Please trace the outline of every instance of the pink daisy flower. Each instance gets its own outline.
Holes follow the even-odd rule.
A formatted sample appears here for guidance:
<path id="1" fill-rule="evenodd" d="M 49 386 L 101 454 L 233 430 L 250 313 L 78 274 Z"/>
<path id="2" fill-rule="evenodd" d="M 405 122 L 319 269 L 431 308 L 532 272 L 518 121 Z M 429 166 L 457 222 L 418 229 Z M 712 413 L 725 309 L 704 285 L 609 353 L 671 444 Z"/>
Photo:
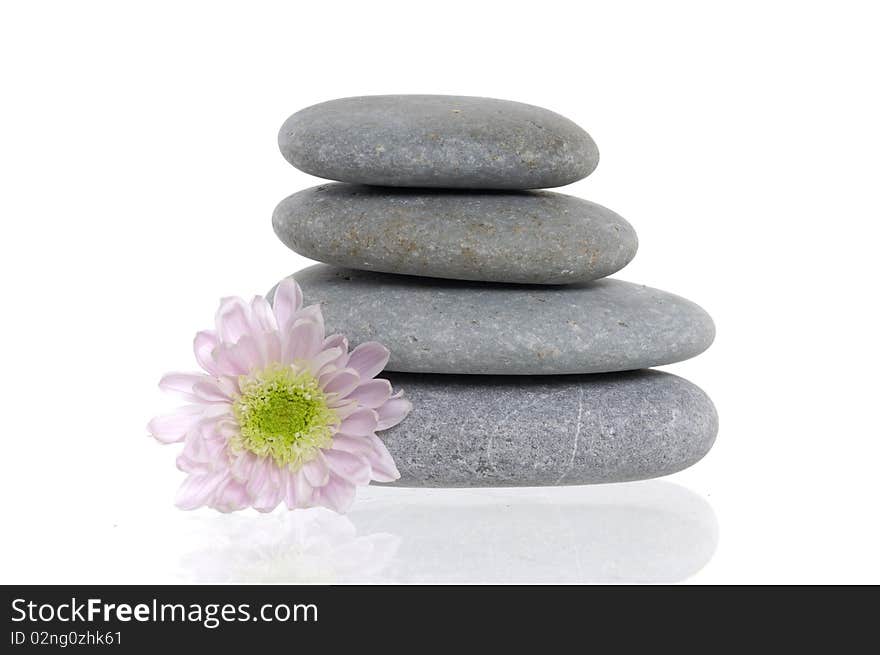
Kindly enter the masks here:
<path id="1" fill-rule="evenodd" d="M 160 388 L 181 395 L 190 403 L 149 423 L 150 434 L 162 443 L 185 442 L 176 465 L 188 475 L 178 493 L 176 504 L 184 510 L 207 506 L 225 512 L 251 507 L 269 512 L 283 502 L 290 509 L 321 505 L 338 512 L 345 512 L 354 501 L 356 487 L 373 481 L 389 482 L 400 478 L 395 462 L 375 432 L 397 425 L 409 412 L 412 404 L 382 379 L 374 379 L 387 363 L 390 351 L 377 342 L 362 343 L 349 353 L 347 340 L 341 335 L 326 337 L 320 305 L 302 307 L 302 293 L 296 282 L 288 278 L 277 287 L 272 307 L 264 297 L 256 296 L 250 304 L 239 298 L 224 298 L 217 312 L 215 329 L 197 333 L 194 342 L 195 357 L 205 373 L 169 373 L 160 380 Z"/>

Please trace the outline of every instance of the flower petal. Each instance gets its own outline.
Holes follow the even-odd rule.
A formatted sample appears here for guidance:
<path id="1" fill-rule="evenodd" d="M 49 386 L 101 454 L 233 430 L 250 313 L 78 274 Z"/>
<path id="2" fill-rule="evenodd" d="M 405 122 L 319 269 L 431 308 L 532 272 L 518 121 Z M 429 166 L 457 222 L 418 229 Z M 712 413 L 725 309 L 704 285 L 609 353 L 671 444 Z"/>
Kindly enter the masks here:
<path id="1" fill-rule="evenodd" d="M 282 485 L 283 489 L 282 500 L 289 509 L 295 509 L 297 506 L 296 481 L 297 477 L 297 472 L 292 472 L 288 469 L 282 472 Z"/>
<path id="2" fill-rule="evenodd" d="M 265 486 L 269 483 L 270 471 L 270 467 L 273 463 L 268 457 L 256 457 L 247 479 L 242 481 L 246 483 L 248 493 L 253 497 L 258 496 Z"/>
<path id="3" fill-rule="evenodd" d="M 193 345 L 196 360 L 204 370 L 213 375 L 219 374 L 219 370 L 216 365 L 212 352 L 216 349 L 220 342 L 215 332 L 208 330 L 199 332 L 195 336 Z"/>
<path id="4" fill-rule="evenodd" d="M 311 506 L 313 500 L 314 490 L 310 483 L 309 483 L 303 470 L 301 470 L 291 475 L 296 502 L 295 507 L 302 508 Z"/>
<path id="5" fill-rule="evenodd" d="M 366 459 L 342 450 L 326 449 L 323 453 L 326 461 L 332 473 L 358 486 L 369 484 L 371 471 L 370 465 Z"/>
<path id="6" fill-rule="evenodd" d="M 228 512 L 240 510 L 245 508 L 250 504 L 250 499 L 247 493 L 245 485 L 239 481 L 232 478 L 229 476 L 215 494 L 211 502 L 211 507 L 222 512 Z"/>
<path id="7" fill-rule="evenodd" d="M 262 340 L 259 341 L 251 335 L 245 335 L 239 339 L 237 343 L 232 347 L 236 353 L 235 357 L 237 361 L 244 363 L 247 373 L 257 369 L 265 367 L 267 363 L 265 350 L 263 346 Z"/>
<path id="8" fill-rule="evenodd" d="M 376 429 L 380 430 L 384 430 L 399 424 L 409 413 L 412 409 L 412 403 L 407 399 L 402 397 L 402 392 L 399 392 L 376 410 L 378 415 L 378 424 Z"/>
<path id="9" fill-rule="evenodd" d="M 202 373 L 187 373 L 173 372 L 165 375 L 160 379 L 159 388 L 165 391 L 178 394 L 191 401 L 196 401 L 197 399 L 193 392 L 193 386 L 200 381 L 210 379 L 208 376 Z"/>
<path id="10" fill-rule="evenodd" d="M 278 325 L 271 306 L 265 298 L 261 296 L 255 296 L 251 302 L 251 310 L 254 326 L 263 332 L 272 332 L 277 331 Z"/>
<path id="11" fill-rule="evenodd" d="M 264 333 L 264 339 L 265 357 L 267 363 L 279 362 L 282 361 L 282 348 L 280 336 L 278 331 Z"/>
<path id="12" fill-rule="evenodd" d="M 359 407 L 357 401 L 348 399 L 339 399 L 334 401 L 332 400 L 328 401 L 328 405 L 333 411 L 340 421 L 346 418 L 356 411 Z"/>
<path id="13" fill-rule="evenodd" d="M 214 473 L 190 475 L 185 479 L 178 491 L 175 503 L 180 509 L 188 510 L 195 509 L 206 504 L 217 490 L 220 483 L 224 481 L 228 472 L 220 471 Z"/>
<path id="14" fill-rule="evenodd" d="M 232 401 L 227 389 L 225 391 L 216 381 L 209 379 L 204 379 L 199 381 L 193 386 L 193 390 L 196 397 L 200 402 L 215 403 L 228 403 Z"/>
<path id="15" fill-rule="evenodd" d="M 344 354 L 348 355 L 348 339 L 343 335 L 337 334 L 326 337 L 323 344 L 323 349 L 336 348 L 336 347 L 341 348 Z"/>
<path id="16" fill-rule="evenodd" d="M 148 430 L 153 437 L 163 443 L 172 443 L 182 441 L 188 432 L 199 420 L 203 412 L 203 408 L 197 405 L 188 405 L 176 409 L 168 414 L 155 417 L 148 423 Z"/>
<path id="17" fill-rule="evenodd" d="M 355 485 L 347 481 L 336 475 L 331 475 L 327 484 L 316 491 L 316 502 L 321 505 L 339 513 L 345 513 L 351 506 L 354 500 L 356 491 Z"/>
<path id="18" fill-rule="evenodd" d="M 246 484 L 251 477 L 253 471 L 259 460 L 257 456 L 249 452 L 244 452 L 239 454 L 231 460 L 230 467 L 230 471 L 234 478 Z"/>
<path id="19" fill-rule="evenodd" d="M 232 345 L 222 343 L 214 350 L 213 357 L 217 368 L 222 375 L 236 377 L 249 373 L 255 366 L 259 365 L 259 351 L 255 351 L 253 341 L 249 336 Z"/>
<path id="20" fill-rule="evenodd" d="M 237 297 L 222 298 L 215 319 L 216 332 L 221 341 L 228 344 L 234 344 L 244 336 L 252 333 L 250 315 L 250 309 L 245 301 Z"/>
<path id="21" fill-rule="evenodd" d="M 323 332 L 325 323 L 320 304 L 314 304 L 303 308 L 298 311 L 295 317 L 296 320 L 310 320 L 319 324 L 322 329 L 322 340 L 323 338 Z"/>
<path id="22" fill-rule="evenodd" d="M 357 400 L 361 405 L 371 408 L 377 408 L 384 404 L 392 396 L 392 388 L 390 382 L 384 379 L 372 379 L 361 383 L 356 389 L 347 395 L 347 398 Z"/>
<path id="23" fill-rule="evenodd" d="M 328 482 L 330 474 L 329 468 L 326 463 L 320 450 L 316 458 L 304 464 L 300 470 L 303 475 L 310 486 L 314 488 L 321 487 Z"/>
<path id="24" fill-rule="evenodd" d="M 315 356 L 321 347 L 324 338 L 323 327 L 313 320 L 297 320 L 293 326 L 286 334 L 282 334 L 282 343 L 283 349 L 282 362 L 289 364 L 297 360 L 307 360 Z"/>
<path id="25" fill-rule="evenodd" d="M 348 452 L 357 455 L 367 456 L 368 458 L 374 456 L 374 448 L 373 444 L 367 435 L 356 436 L 336 434 L 333 438 L 333 449 Z"/>
<path id="26" fill-rule="evenodd" d="M 377 428 L 377 415 L 375 411 L 365 407 L 361 407 L 344 419 L 340 425 L 338 431 L 339 434 L 354 436 L 362 436 L 374 432 Z"/>
<path id="27" fill-rule="evenodd" d="M 319 383 L 321 387 L 326 394 L 335 394 L 337 398 L 345 398 L 360 385 L 360 377 L 355 369 L 347 368 L 341 370 L 333 371 L 319 378 Z"/>
<path id="28" fill-rule="evenodd" d="M 336 367 L 343 356 L 343 350 L 337 346 L 331 348 L 322 350 L 320 353 L 307 361 L 309 371 L 315 376 L 319 376 L 323 373 L 328 371 L 328 367 L 332 365 Z"/>
<path id="29" fill-rule="evenodd" d="M 298 312 L 302 305 L 303 298 L 301 289 L 293 278 L 286 278 L 275 287 L 272 304 L 277 323 L 278 329 L 282 331 L 287 331 L 292 323 L 294 315 Z"/>
<path id="30" fill-rule="evenodd" d="M 266 469 L 266 482 L 259 493 L 254 496 L 252 500 L 252 504 L 255 509 L 261 512 L 269 512 L 276 508 L 283 498 L 284 493 L 286 489 L 286 480 L 282 479 L 282 473 L 274 462 L 270 462 Z"/>
<path id="31" fill-rule="evenodd" d="M 350 354 L 347 366 L 356 369 L 363 380 L 373 378 L 385 368 L 390 356 L 390 351 L 384 346 L 377 342 L 366 342 L 357 346 Z"/>
<path id="32" fill-rule="evenodd" d="M 393 458 L 384 443 L 374 434 L 371 434 L 368 438 L 373 448 L 374 455 L 368 458 L 372 469 L 372 480 L 379 482 L 392 482 L 400 478 L 400 473 Z"/>

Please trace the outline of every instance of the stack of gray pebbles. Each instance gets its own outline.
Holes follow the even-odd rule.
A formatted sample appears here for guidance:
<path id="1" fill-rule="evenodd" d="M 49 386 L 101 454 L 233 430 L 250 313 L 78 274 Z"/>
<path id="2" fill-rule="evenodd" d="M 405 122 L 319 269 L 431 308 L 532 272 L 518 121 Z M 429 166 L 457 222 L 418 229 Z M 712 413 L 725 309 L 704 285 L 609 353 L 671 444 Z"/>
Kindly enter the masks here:
<path id="1" fill-rule="evenodd" d="M 328 334 L 347 334 L 352 346 L 375 339 L 392 351 L 385 376 L 413 402 L 413 411 L 403 423 L 381 434 L 402 473 L 398 485 L 435 487 L 524 486 L 618 482 L 667 475 L 692 465 L 711 449 L 717 430 L 717 414 L 707 394 L 685 379 L 648 368 L 688 359 L 704 351 L 714 339 L 714 324 L 704 310 L 686 299 L 652 288 L 605 277 L 623 268 L 635 255 L 638 241 L 631 224 L 611 210 L 580 198 L 536 189 L 563 186 L 588 176 L 598 164 L 599 154 L 593 139 L 575 123 L 549 110 L 516 102 L 474 97 L 427 95 L 391 95 L 339 99 L 309 107 L 292 115 L 281 128 L 278 141 L 284 157 L 299 170 L 334 182 L 309 188 L 284 199 L 274 211 L 273 226 L 282 242 L 303 256 L 322 262 L 294 274 L 309 304 L 322 304 Z"/>

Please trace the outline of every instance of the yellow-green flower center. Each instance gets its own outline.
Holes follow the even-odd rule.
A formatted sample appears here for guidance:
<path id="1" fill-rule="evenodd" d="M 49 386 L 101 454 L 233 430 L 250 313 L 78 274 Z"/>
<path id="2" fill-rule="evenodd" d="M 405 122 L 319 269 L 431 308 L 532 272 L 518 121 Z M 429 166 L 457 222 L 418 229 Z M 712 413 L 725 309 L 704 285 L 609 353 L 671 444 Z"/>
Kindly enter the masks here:
<path id="1" fill-rule="evenodd" d="M 335 412 L 327 406 L 326 397 L 314 376 L 307 371 L 298 371 L 291 367 L 276 365 L 249 376 L 241 376 L 239 383 L 241 394 L 233 403 L 233 411 L 240 428 L 240 433 L 230 441 L 230 446 L 235 452 L 248 451 L 262 457 L 270 457 L 280 466 L 288 466 L 296 470 L 316 456 L 318 449 L 331 446 L 333 427 L 340 422 Z"/>

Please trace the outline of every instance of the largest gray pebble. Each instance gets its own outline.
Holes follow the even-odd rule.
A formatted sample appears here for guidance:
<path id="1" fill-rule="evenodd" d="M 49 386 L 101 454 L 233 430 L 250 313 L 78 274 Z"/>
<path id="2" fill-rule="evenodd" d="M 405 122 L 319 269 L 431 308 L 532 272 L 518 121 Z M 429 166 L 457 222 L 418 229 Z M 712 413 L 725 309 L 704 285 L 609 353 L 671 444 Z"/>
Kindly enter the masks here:
<path id="1" fill-rule="evenodd" d="M 592 138 L 571 120 L 546 109 L 517 102 L 480 97 L 433 95 L 383 95 L 336 99 L 309 107 L 290 116 L 279 131 L 279 146 L 284 157 L 298 169 L 319 177 L 351 183 L 392 186 L 488 189 L 531 189 L 564 186 L 588 176 L 598 164 L 599 152 Z"/>
<path id="2" fill-rule="evenodd" d="M 719 422 L 713 403 L 702 390 L 680 377 L 657 371 L 639 371 L 609 375 L 525 377 L 383 374 L 413 402 L 412 412 L 401 424 L 379 434 L 393 456 L 401 474 L 398 485 L 434 487 L 531 486 L 620 482 L 657 477 L 680 471 L 702 458 L 714 444 Z"/>
<path id="3" fill-rule="evenodd" d="M 359 271 L 320 264 L 304 269 L 293 276 L 302 287 L 306 304 L 321 303 L 328 333 L 340 332 L 348 336 L 352 344 L 378 340 L 392 351 L 387 370 L 411 372 L 526 375 L 611 372 L 665 365 L 693 357 L 709 347 L 714 337 L 714 325 L 707 313 L 694 303 L 678 296 L 645 286 L 608 278 L 589 283 L 558 286 L 514 285 L 445 280 Z"/>

